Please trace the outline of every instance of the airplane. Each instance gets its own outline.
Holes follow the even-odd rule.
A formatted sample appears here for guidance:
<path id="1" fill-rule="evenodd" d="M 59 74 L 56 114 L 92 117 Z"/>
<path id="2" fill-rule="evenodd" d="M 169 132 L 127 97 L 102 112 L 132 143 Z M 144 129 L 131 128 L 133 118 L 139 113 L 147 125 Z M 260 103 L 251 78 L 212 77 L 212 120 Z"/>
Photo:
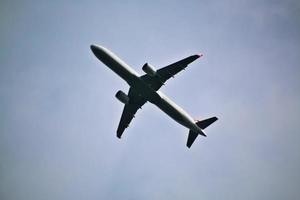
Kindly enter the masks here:
<path id="1" fill-rule="evenodd" d="M 179 61 L 157 70 L 151 65 L 147 63 L 143 65 L 142 69 L 146 74 L 141 76 L 139 74 L 123 61 L 112 52 L 103 46 L 91 45 L 90 48 L 94 55 L 108 67 L 126 81 L 130 87 L 127 95 L 121 89 L 116 93 L 115 97 L 120 101 L 125 104 L 117 131 L 117 137 L 120 139 L 124 131 L 129 125 L 138 110 L 147 102 L 149 102 L 155 105 L 178 123 L 189 129 L 188 139 L 186 145 L 189 149 L 191 147 L 198 135 L 206 136 L 203 130 L 213 123 L 219 118 L 213 117 L 199 121 L 200 120 L 194 120 L 189 114 L 176 104 L 160 91 L 158 91 L 165 83 L 170 78 L 182 70 L 184 70 L 189 64 L 202 56 L 202 54 L 190 56 Z"/>

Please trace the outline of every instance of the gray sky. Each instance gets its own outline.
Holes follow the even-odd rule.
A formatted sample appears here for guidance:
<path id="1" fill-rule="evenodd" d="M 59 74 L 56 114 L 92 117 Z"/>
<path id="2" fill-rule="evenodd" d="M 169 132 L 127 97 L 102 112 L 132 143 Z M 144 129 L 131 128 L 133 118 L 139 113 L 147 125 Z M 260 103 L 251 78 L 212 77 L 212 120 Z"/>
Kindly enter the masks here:
<path id="1" fill-rule="evenodd" d="M 299 199 L 300 173 L 300 137 L 299 133 L 300 105 L 300 71 L 299 67 L 300 49 L 300 4 L 298 0 L 277 1 L 243 0 L 224 1 L 115 1 L 85 1 L 30 1 L 24 2 L 0 1 L 0 42 L 1 46 L 0 61 L 0 199 L 7 200 L 29 199 L 34 200 L 92 199 L 250 199 Z M 89 49 L 90 44 L 100 44 L 110 49 L 141 74 L 141 66 L 147 62 L 159 68 L 193 54 L 202 52 L 204 57 L 191 64 L 188 69 L 169 81 L 162 91 L 197 119 L 218 116 L 220 120 L 206 130 L 207 138 L 199 137 L 190 150 L 186 148 L 187 130 L 149 103 L 144 106 L 125 133 L 122 140 L 118 140 L 115 133 L 123 106 L 113 95 L 120 89 L 127 92 L 128 88 L 125 82 L 96 59 Z"/>

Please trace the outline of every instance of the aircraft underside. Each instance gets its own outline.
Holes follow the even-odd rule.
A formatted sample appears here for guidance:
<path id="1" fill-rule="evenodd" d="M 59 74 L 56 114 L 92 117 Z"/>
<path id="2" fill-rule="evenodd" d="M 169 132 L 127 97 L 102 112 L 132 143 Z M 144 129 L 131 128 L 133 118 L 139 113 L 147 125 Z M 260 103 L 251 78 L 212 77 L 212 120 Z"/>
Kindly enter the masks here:
<path id="1" fill-rule="evenodd" d="M 101 61 L 122 78 L 129 84 L 130 88 L 128 94 L 121 91 L 116 92 L 116 96 L 121 102 L 125 104 L 117 131 L 117 137 L 120 139 L 124 131 L 129 125 L 138 109 L 139 109 L 148 101 L 155 105 L 177 122 L 189 129 L 189 133 L 187 143 L 187 147 L 191 147 L 198 135 L 206 136 L 203 131 L 204 129 L 217 120 L 217 117 L 213 117 L 202 121 L 196 121 L 186 112 L 180 107 L 172 101 L 165 95 L 159 91 L 160 87 L 164 85 L 167 80 L 188 66 L 192 62 L 203 55 L 193 55 L 167 66 L 157 70 L 152 66 L 147 63 L 142 68 L 146 74 L 141 76 L 114 54 L 106 48 L 99 46 L 91 45 L 91 49 L 97 58 Z"/>

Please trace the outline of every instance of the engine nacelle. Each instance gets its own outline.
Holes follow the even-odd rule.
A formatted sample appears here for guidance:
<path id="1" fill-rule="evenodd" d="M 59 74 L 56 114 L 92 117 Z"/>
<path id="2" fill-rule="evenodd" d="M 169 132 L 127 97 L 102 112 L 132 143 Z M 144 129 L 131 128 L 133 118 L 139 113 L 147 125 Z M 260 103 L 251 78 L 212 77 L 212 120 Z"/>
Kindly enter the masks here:
<path id="1" fill-rule="evenodd" d="M 125 104 L 128 104 L 129 103 L 129 99 L 128 95 L 126 95 L 123 91 L 119 90 L 116 94 L 115 97 L 120 101 Z"/>
<path id="2" fill-rule="evenodd" d="M 153 77 L 154 76 L 156 75 L 156 70 L 153 66 L 148 64 L 147 62 L 142 68 L 143 71 L 147 74 Z"/>

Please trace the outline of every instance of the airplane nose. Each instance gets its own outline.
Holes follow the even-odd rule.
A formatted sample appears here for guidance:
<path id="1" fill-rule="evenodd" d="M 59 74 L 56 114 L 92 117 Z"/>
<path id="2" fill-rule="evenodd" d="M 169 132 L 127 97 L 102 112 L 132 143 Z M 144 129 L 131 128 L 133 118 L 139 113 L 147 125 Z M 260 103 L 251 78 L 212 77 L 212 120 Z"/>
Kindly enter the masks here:
<path id="1" fill-rule="evenodd" d="M 100 60 L 101 60 L 109 55 L 108 51 L 103 47 L 102 46 L 94 45 L 90 45 L 90 48 L 94 55 Z"/>
<path id="2" fill-rule="evenodd" d="M 94 45 L 90 45 L 90 49 L 91 49 L 94 54 L 95 52 L 97 48 L 98 47 Z"/>
<path id="3" fill-rule="evenodd" d="M 100 55 L 102 55 L 102 52 L 100 47 L 96 45 L 90 45 L 90 48 L 94 55 L 99 59 L 100 59 Z"/>

